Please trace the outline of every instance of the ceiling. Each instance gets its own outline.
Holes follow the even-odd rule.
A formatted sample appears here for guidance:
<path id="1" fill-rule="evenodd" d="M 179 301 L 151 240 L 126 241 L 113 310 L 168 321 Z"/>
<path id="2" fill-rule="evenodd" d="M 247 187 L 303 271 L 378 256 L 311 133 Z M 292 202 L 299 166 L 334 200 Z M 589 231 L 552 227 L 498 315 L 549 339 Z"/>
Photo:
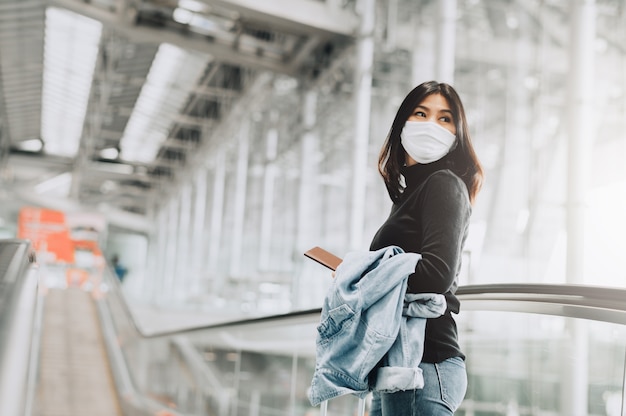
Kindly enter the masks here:
<path id="1" fill-rule="evenodd" d="M 0 179 L 3 199 L 66 209 L 76 206 L 109 210 L 130 221 L 146 215 L 165 189 L 184 173 L 192 158 L 212 135 L 261 74 L 268 72 L 310 79 L 319 75 L 334 56 L 351 43 L 357 21 L 351 2 L 322 2 L 310 0 L 275 0 L 269 3 L 250 0 L 0 0 Z"/>
<path id="2" fill-rule="evenodd" d="M 350 104 L 354 48 L 360 1 L 351 0 L 0 0 L 0 208 L 27 203 L 61 209 L 92 209 L 106 213 L 110 224 L 145 230 L 152 210 L 164 199 L 164 195 L 194 171 L 194 163 L 210 158 L 211 149 L 226 142 L 225 126 L 236 124 L 241 103 L 260 98 L 269 104 L 270 95 L 259 89 L 267 74 L 311 83 L 340 85 L 321 94 L 318 119 L 324 140 L 335 146 L 338 132 L 347 137 L 352 117 L 345 114 Z M 518 177 L 519 156 L 504 144 L 510 120 L 492 107 L 505 110 L 518 99 L 525 105 L 515 105 L 515 118 L 525 128 L 522 118 L 538 115 L 531 125 L 550 149 L 536 148 L 538 156 L 553 155 L 558 143 L 551 120 L 565 120 L 571 3 L 565 0 L 458 0 L 455 78 L 467 104 L 468 114 L 479 131 L 481 153 L 490 177 L 491 207 L 502 205 L 502 218 L 510 218 L 516 207 L 498 185 L 510 181 L 506 173 Z M 433 18 L 442 2 L 438 0 L 378 0 L 376 35 L 377 44 L 373 81 L 375 101 L 397 93 L 392 85 L 399 85 L 403 94 L 413 65 L 410 53 L 417 45 L 433 56 L 433 43 L 415 36 L 429 32 L 440 23 Z M 624 0 L 597 0 L 597 54 L 597 89 L 606 98 L 602 117 L 616 121 L 601 123 L 603 141 L 623 130 Z M 299 97 L 291 93 L 282 106 L 299 106 Z M 537 189 L 544 188 L 543 175 L 537 175 Z M 493 232 L 503 236 L 502 226 L 490 226 Z M 561 136 L 567 133 L 566 124 L 559 122 Z M 526 143 L 520 133 L 519 145 Z"/>

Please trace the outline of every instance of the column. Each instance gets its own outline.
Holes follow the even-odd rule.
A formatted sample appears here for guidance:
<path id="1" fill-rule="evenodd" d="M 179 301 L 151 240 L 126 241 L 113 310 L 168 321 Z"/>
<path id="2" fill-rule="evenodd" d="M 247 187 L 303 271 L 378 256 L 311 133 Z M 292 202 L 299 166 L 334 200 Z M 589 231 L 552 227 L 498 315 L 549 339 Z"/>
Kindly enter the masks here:
<path id="1" fill-rule="evenodd" d="M 275 110 L 270 113 L 270 121 L 271 125 L 266 134 L 265 170 L 264 170 L 261 221 L 259 256 L 259 268 L 262 270 L 270 270 L 270 264 L 272 241 L 272 228 L 274 188 L 277 171 L 275 160 L 277 156 L 278 136 L 278 132 L 276 125 L 278 114 Z"/>
<path id="2" fill-rule="evenodd" d="M 146 218 L 149 218 L 150 222 L 155 225 L 146 235 L 147 241 L 147 246 L 145 270 L 142 273 L 141 284 L 138 286 L 136 296 L 142 300 L 148 302 L 154 299 L 158 280 L 157 270 L 159 269 L 154 260 L 159 258 L 158 245 L 158 215 L 156 215 L 156 207 L 151 203 L 147 210 Z"/>
<path id="3" fill-rule="evenodd" d="M 387 0 L 386 9 L 386 31 L 385 41 L 383 46 L 385 51 L 389 52 L 395 50 L 397 46 L 397 39 L 398 35 L 397 31 L 398 25 L 398 19 L 399 7 L 398 0 Z M 404 13 L 404 4 L 402 10 Z"/>
<path id="4" fill-rule="evenodd" d="M 155 251 L 157 255 L 153 257 L 153 269 L 153 300 L 159 301 L 166 292 L 166 264 L 168 249 L 167 243 L 168 239 L 167 230 L 168 230 L 167 223 L 168 214 L 167 205 L 162 205 L 159 209 L 156 220 Z"/>
<path id="5" fill-rule="evenodd" d="M 569 61 L 570 65 L 568 93 L 567 146 L 567 189 L 566 222 L 567 230 L 566 276 L 568 284 L 584 284 L 585 257 L 584 246 L 585 235 L 584 231 L 587 206 L 587 193 L 589 182 L 594 123 L 593 88 L 595 84 L 594 63 L 595 26 L 596 12 L 594 0 L 573 0 L 570 4 L 570 49 Z M 564 368 L 561 405 L 561 415 L 582 416 L 587 414 L 588 404 L 588 338 L 586 322 L 582 320 L 575 320 L 566 328 L 570 351 L 564 351 Z"/>
<path id="6" fill-rule="evenodd" d="M 567 134 L 568 139 L 567 154 L 568 165 L 567 176 L 567 275 L 568 283 L 581 284 L 584 280 L 584 224 L 587 206 L 587 191 L 589 186 L 590 166 L 592 150 L 595 108 L 593 104 L 594 66 L 595 19 L 596 17 L 594 0 L 576 0 L 571 3 L 570 62 L 570 70 L 568 107 Z"/>
<path id="7" fill-rule="evenodd" d="M 453 84 L 454 80 L 455 62 L 456 34 L 456 24 L 457 4 L 457 0 L 438 0 L 437 4 L 438 10 L 436 48 L 435 76 L 437 81 Z"/>
<path id="8" fill-rule="evenodd" d="M 188 295 L 188 282 L 191 268 L 189 263 L 191 258 L 190 254 L 191 244 L 191 212 L 192 208 L 191 199 L 191 183 L 185 183 L 182 187 L 179 197 L 179 210 L 178 214 L 179 218 L 178 233 L 176 237 L 177 241 L 177 255 L 175 267 L 174 286 L 174 292 L 176 300 L 181 300 Z"/>
<path id="9" fill-rule="evenodd" d="M 316 122 L 318 92 L 310 90 L 303 93 L 303 103 L 301 111 L 303 130 L 300 147 L 300 161 L 299 165 L 300 177 L 297 211 L 297 221 L 296 240 L 294 258 L 298 258 L 307 250 L 318 243 L 319 233 L 319 215 L 315 214 L 315 208 L 320 205 L 312 199 L 319 194 L 317 187 L 317 159 L 319 139 L 315 126 Z"/>
<path id="10" fill-rule="evenodd" d="M 295 264 L 300 265 L 302 261 L 307 261 L 302 254 L 315 245 L 321 245 L 320 238 L 320 194 L 318 184 L 319 137 L 316 128 L 318 91 L 309 90 L 303 93 L 301 113 L 303 128 L 303 132 L 300 144 L 299 173 L 299 181 L 296 219 L 297 223 L 294 248 L 292 259 L 296 259 Z M 291 289 L 291 306 L 296 309 L 301 307 L 312 297 L 321 299 L 324 295 L 323 289 L 318 289 L 322 284 L 321 280 L 309 280 L 311 276 L 307 276 L 298 271 L 294 276 Z M 302 270 L 299 266 L 296 270 Z"/>
<path id="11" fill-rule="evenodd" d="M 432 80 L 438 80 L 435 70 L 435 52 L 434 47 L 435 41 L 435 37 L 431 30 L 422 26 L 418 23 L 419 17 L 416 13 L 412 16 L 413 36 L 415 40 L 411 56 L 412 60 L 411 76 L 412 82 L 410 89 L 424 82 Z"/>
<path id="12" fill-rule="evenodd" d="M 241 273 L 244 226 L 246 203 L 247 180 L 248 168 L 249 146 L 249 124 L 244 122 L 239 133 L 238 142 L 237 165 L 235 189 L 234 214 L 234 221 L 231 238 L 230 263 L 229 272 L 231 276 L 236 278 L 240 277 Z"/>
<path id="13" fill-rule="evenodd" d="M 165 300 L 172 300 L 172 295 L 175 289 L 174 284 L 175 286 L 176 263 L 178 258 L 178 242 L 177 238 L 178 232 L 178 224 L 179 202 L 178 198 L 172 198 L 167 204 L 167 218 L 166 239 L 165 243 L 166 251 L 164 254 L 165 267 L 164 268 L 164 291 L 163 295 Z"/>
<path id="14" fill-rule="evenodd" d="M 357 37 L 357 52 L 354 85 L 355 89 L 354 94 L 354 123 L 355 127 L 353 153 L 353 170 L 351 196 L 351 209 L 349 235 L 349 250 L 366 248 L 368 243 L 363 240 L 363 235 L 366 200 L 367 174 L 369 169 L 368 160 L 372 82 L 372 76 L 374 49 L 374 35 L 376 0 L 362 0 L 361 5 L 361 15 L 359 31 Z"/>
<path id="15" fill-rule="evenodd" d="M 191 276 L 190 282 L 190 292 L 197 295 L 202 289 L 200 282 L 205 273 L 203 262 L 206 253 L 205 240 L 206 226 L 205 222 L 207 205 L 207 171 L 205 167 L 200 167 L 195 175 L 194 186 L 194 199 L 192 235 L 191 237 L 192 245 L 190 252 L 191 258 L 190 262 L 191 266 L 190 272 Z"/>
<path id="16" fill-rule="evenodd" d="M 226 153 L 222 147 L 217 153 L 214 160 L 213 185 L 208 247 L 208 261 L 207 268 L 210 274 L 212 280 L 211 291 L 215 296 L 220 293 L 223 283 L 223 277 L 219 267 L 220 252 L 222 241 L 222 225 L 224 205 L 225 181 L 225 163 Z"/>

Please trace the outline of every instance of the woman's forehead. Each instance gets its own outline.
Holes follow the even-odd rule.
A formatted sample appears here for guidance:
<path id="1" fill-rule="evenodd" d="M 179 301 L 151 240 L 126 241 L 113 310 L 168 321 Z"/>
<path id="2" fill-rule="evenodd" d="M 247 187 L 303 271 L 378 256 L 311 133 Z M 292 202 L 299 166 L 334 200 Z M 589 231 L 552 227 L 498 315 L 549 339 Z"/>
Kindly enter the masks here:
<path id="1" fill-rule="evenodd" d="M 434 110 L 446 110 L 451 111 L 449 101 L 442 95 L 438 93 L 434 93 L 425 97 L 416 107 L 425 107 Z"/>

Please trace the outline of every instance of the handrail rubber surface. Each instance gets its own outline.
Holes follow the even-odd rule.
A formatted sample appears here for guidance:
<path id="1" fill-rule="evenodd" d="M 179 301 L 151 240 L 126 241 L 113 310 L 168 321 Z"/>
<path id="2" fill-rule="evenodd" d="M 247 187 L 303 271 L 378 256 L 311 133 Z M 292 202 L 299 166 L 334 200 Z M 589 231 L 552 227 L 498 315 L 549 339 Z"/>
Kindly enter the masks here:
<path id="1" fill-rule="evenodd" d="M 587 319 L 626 324 L 626 289 L 609 287 L 562 284 L 531 284 L 516 283 L 512 284 L 492 284 L 468 285 L 459 287 L 456 294 L 461 302 L 461 313 L 466 310 L 492 310 L 513 311 L 557 315 L 567 317 Z M 256 317 L 172 330 L 150 333 L 143 331 L 134 319 L 131 311 L 124 301 L 125 306 L 133 324 L 140 335 L 145 338 L 167 337 L 207 330 L 283 321 L 304 319 L 319 316 L 322 308 L 315 308 L 274 315 Z"/>

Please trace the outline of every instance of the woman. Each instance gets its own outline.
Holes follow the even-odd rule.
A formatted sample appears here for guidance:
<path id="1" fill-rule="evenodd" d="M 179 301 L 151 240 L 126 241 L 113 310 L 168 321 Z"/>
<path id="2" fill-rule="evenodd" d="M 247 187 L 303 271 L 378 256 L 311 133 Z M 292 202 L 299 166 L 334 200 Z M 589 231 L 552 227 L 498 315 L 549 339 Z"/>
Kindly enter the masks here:
<path id="1" fill-rule="evenodd" d="M 408 94 L 399 108 L 379 157 L 379 169 L 393 204 L 390 215 L 377 232 L 370 245 L 371 251 L 395 244 L 407 252 L 421 253 L 422 257 L 408 281 L 408 293 L 443 293 L 447 302 L 446 312 L 440 318 L 428 319 L 425 334 L 424 354 L 420 365 L 424 378 L 425 388 L 392 393 L 373 393 L 371 416 L 429 416 L 452 415 L 464 398 L 467 386 L 467 377 L 463 355 L 458 344 L 457 329 L 452 313 L 459 313 L 459 302 L 455 295 L 460 267 L 462 250 L 467 234 L 472 205 L 482 183 L 483 171 L 471 143 L 463 105 L 456 91 L 448 84 L 431 81 L 419 85 Z"/>

